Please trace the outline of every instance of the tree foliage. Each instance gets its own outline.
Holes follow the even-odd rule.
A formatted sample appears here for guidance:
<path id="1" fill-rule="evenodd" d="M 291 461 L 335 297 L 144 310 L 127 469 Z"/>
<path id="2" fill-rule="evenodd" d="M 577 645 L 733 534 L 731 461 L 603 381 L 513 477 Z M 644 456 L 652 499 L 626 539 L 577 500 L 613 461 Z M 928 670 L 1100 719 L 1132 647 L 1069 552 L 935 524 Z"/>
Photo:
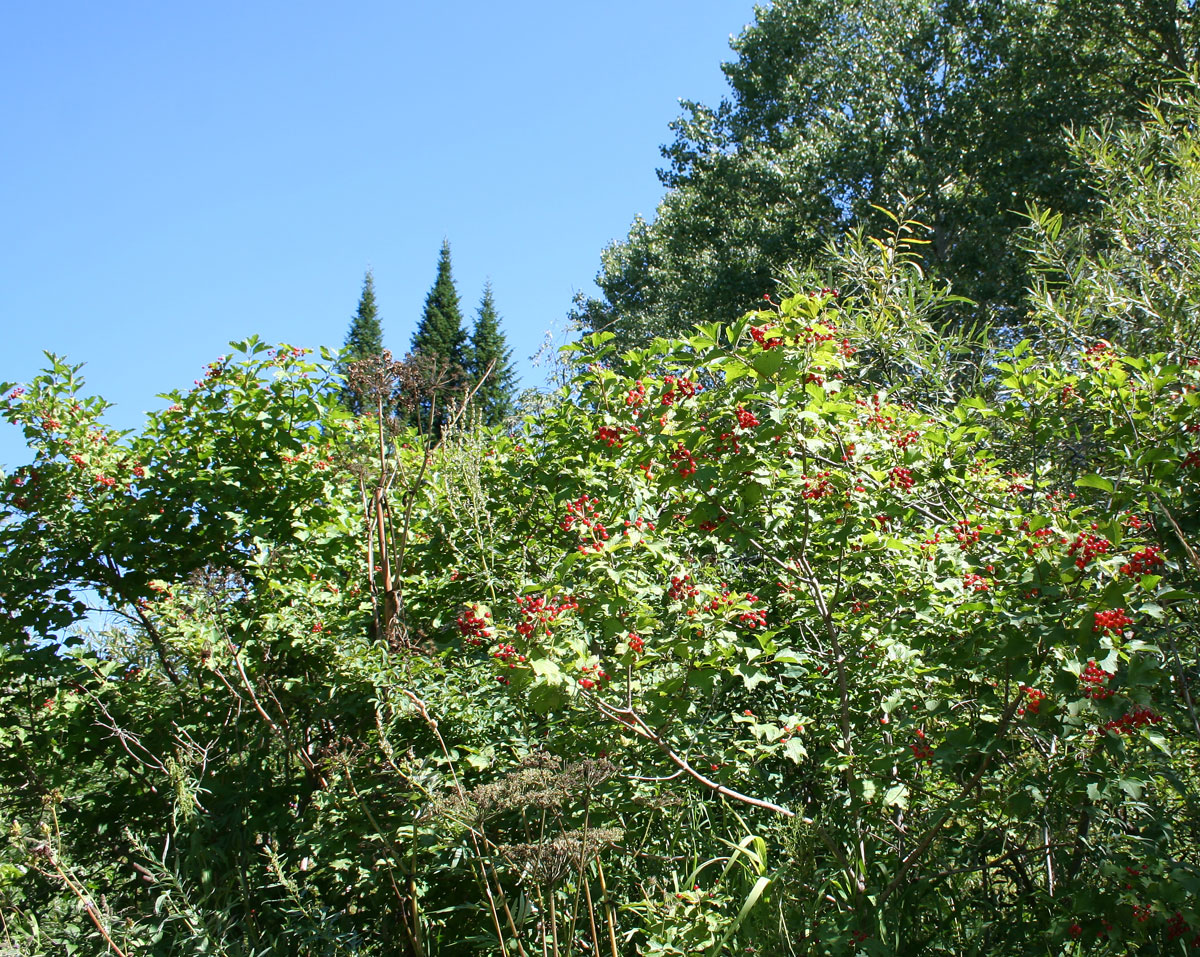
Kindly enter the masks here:
<path id="1" fill-rule="evenodd" d="M 1129 0 L 1108 4 L 934 0 L 785 0 L 758 8 L 756 20 L 732 45 L 738 59 L 724 66 L 731 94 L 715 108 L 689 102 L 673 127 L 676 139 L 662 150 L 669 165 L 659 173 L 668 190 L 652 221 L 636 220 L 626 239 L 605 249 L 597 281 L 603 295 L 577 304 L 575 316 L 594 329 L 610 329 L 626 345 L 677 332 L 717 316 L 738 314 L 770 290 L 784 268 L 820 257 L 824 245 L 854 223 L 874 232 L 887 227 L 877 208 L 908 208 L 912 217 L 933 227 L 926 267 L 1011 324 L 1024 314 L 1024 258 L 1009 240 L 1029 202 L 1072 215 L 1092 208 L 1094 194 L 1071 166 L 1062 128 L 1133 120 L 1158 83 L 1181 76 L 1197 64 L 1198 25 L 1194 3 Z"/>
<path id="2" fill-rule="evenodd" d="M 456 955 L 463 954 L 1176 954 L 1200 947 L 1200 670 L 1200 360 L 1153 319 L 1146 332 L 1104 290 L 1200 289 L 1200 268 L 1184 251 L 1156 276 L 1158 234 L 1118 255 L 1056 245 L 1067 231 L 1043 230 L 1042 260 L 1062 264 L 1030 307 L 1037 338 L 984 348 L 938 336 L 938 314 L 961 304 L 920 270 L 920 229 L 897 216 L 886 233 L 850 236 L 822 285 L 800 273 L 752 312 L 619 353 L 611 332 L 593 332 L 569 348 L 573 375 L 562 396 L 517 434 L 467 428 L 468 408 L 451 406 L 443 429 L 417 432 L 391 411 L 426 387 L 410 365 L 381 354 L 354 366 L 349 377 L 374 415 L 351 417 L 328 386 L 335 357 L 245 340 L 133 434 L 112 433 L 75 367 L 58 358 L 30 384 L 0 389 L 0 415 L 25 430 L 34 461 L 0 478 L 0 792 L 10 839 L 0 852 L 0 932 L 24 953 Z M 1146 143 L 1187 142 L 1193 127 L 1152 120 Z M 1121 181 L 1158 183 L 1153 172 L 1127 168 Z M 1111 223 L 1133 214 L 1111 196 Z"/>
<path id="3" fill-rule="evenodd" d="M 383 352 L 383 336 L 375 298 L 373 273 L 369 269 L 365 274 L 359 303 L 347 334 L 342 358 L 339 363 L 339 372 L 345 377 L 351 364 Z M 343 388 L 343 400 L 351 412 L 358 414 L 363 411 L 361 403 L 348 389 Z"/>
<path id="4" fill-rule="evenodd" d="M 495 305 L 491 281 L 485 284 L 469 344 L 469 379 L 473 385 L 484 380 L 476 395 L 476 404 L 484 424 L 488 426 L 500 426 L 513 411 L 516 374 L 512 362 L 512 351 L 508 346 Z"/>

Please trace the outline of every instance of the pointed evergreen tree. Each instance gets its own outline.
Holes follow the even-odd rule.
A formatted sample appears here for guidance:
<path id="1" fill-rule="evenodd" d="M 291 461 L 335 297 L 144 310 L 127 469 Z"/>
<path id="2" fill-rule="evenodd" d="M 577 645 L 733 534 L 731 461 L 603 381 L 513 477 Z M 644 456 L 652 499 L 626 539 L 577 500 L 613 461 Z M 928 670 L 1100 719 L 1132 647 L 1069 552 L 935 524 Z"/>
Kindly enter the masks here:
<path id="1" fill-rule="evenodd" d="M 449 394 L 457 391 L 467 370 L 467 336 L 464 330 L 459 297 L 452 275 L 449 242 L 444 240 L 440 252 L 435 282 L 427 296 L 422 317 L 412 340 L 411 351 L 413 357 L 423 364 L 427 375 L 431 377 L 429 389 L 439 408 L 445 410 L 449 400 Z M 429 397 L 422 399 L 418 407 L 420 422 L 413 422 L 423 428 L 428 427 Z M 440 432 L 445 419 L 438 413 L 433 424 L 436 431 Z"/>
<path id="2" fill-rule="evenodd" d="M 459 296 L 452 277 L 449 242 L 444 241 L 441 248 L 435 282 L 426 298 L 423 316 L 413 337 L 411 350 L 414 356 L 422 356 L 445 360 L 460 370 L 465 370 L 467 337 L 463 325 Z"/>
<path id="3" fill-rule="evenodd" d="M 492 286 L 489 279 L 484 288 L 468 350 L 468 372 L 472 385 L 478 382 L 494 361 L 492 371 L 476 394 L 475 402 L 485 425 L 494 426 L 501 424 L 512 411 L 515 388 L 515 372 L 511 362 L 512 350 L 508 348 L 495 306 Z"/>
<path id="4" fill-rule="evenodd" d="M 349 367 L 352 363 L 383 352 L 382 327 L 378 318 L 372 270 L 368 269 L 364 276 L 363 286 L 357 310 L 352 320 L 345 342 L 345 351 L 337 369 L 343 377 L 348 375 Z M 351 412 L 360 415 L 363 411 L 361 399 L 343 385 L 342 401 Z"/>

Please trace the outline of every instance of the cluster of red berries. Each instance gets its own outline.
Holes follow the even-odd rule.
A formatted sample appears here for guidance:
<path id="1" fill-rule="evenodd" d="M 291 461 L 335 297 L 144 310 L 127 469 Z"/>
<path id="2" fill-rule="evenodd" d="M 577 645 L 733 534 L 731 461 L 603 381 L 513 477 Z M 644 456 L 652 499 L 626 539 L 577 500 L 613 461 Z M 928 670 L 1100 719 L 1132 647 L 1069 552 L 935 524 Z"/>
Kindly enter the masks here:
<path id="1" fill-rule="evenodd" d="M 500 643 L 492 654 L 493 658 L 502 663 L 507 663 L 510 668 L 514 668 L 519 663 L 524 663 L 528 660 L 525 655 L 519 653 L 513 645 L 505 643 Z"/>
<path id="2" fill-rule="evenodd" d="M 79 467 L 84 467 L 86 463 L 82 456 L 78 454 L 74 454 L 70 456 L 70 461 L 74 464 Z"/>
<path id="3" fill-rule="evenodd" d="M 1113 692 L 1106 684 L 1114 675 L 1101 668 L 1093 661 L 1089 661 L 1086 667 L 1080 676 L 1080 682 L 1083 687 L 1083 697 L 1097 700 L 1101 700 L 1112 696 Z"/>
<path id="4" fill-rule="evenodd" d="M 1101 632 L 1108 631 L 1119 635 L 1129 626 L 1133 624 L 1133 620 L 1126 614 L 1124 608 L 1118 608 L 1094 613 L 1093 632 Z"/>
<path id="5" fill-rule="evenodd" d="M 1047 698 L 1047 694 L 1035 688 L 1025 686 L 1021 686 L 1020 690 L 1025 696 L 1026 700 L 1024 704 L 1018 707 L 1016 714 L 1023 717 L 1026 713 L 1035 714 L 1039 713 L 1041 702 Z"/>
<path id="6" fill-rule="evenodd" d="M 42 420 L 42 428 L 46 431 L 56 431 L 61 428 L 61 424 L 58 420 L 51 418 L 46 418 Z"/>
<path id="7" fill-rule="evenodd" d="M 768 323 L 761 326 L 751 328 L 750 332 L 752 339 L 765 350 L 768 350 L 783 345 L 784 339 L 779 336 L 769 336 L 769 333 L 776 331 L 774 327 Z"/>
<path id="8" fill-rule="evenodd" d="M 1026 555 L 1031 556 L 1039 549 L 1053 544 L 1053 540 L 1058 534 L 1053 528 L 1046 526 L 1038 529 L 1030 534 L 1028 532 L 1028 522 L 1024 522 L 1021 527 L 1026 531 L 1031 540 L 1026 548 Z M 1067 544 L 1070 539 L 1059 537 L 1059 544 Z"/>
<path id="9" fill-rule="evenodd" d="M 516 602 L 524 620 L 517 628 L 518 633 L 526 637 L 534 633 L 538 626 L 544 626 L 547 635 L 552 634 L 550 628 L 563 612 L 578 609 L 578 602 L 569 594 L 556 602 L 543 596 L 516 597 Z"/>
<path id="10" fill-rule="evenodd" d="M 804 487 L 801 494 L 803 499 L 813 501 L 821 500 L 834 490 L 829 480 L 831 471 L 823 471 L 811 476 L 806 474 L 801 476 Z"/>
<path id="11" fill-rule="evenodd" d="M 132 469 L 133 476 L 140 479 L 145 477 L 145 470 L 143 466 L 139 464 L 140 465 L 135 465 Z"/>
<path id="12" fill-rule="evenodd" d="M 909 745 L 909 747 L 915 759 L 921 761 L 931 762 L 933 755 L 932 747 L 926 742 L 923 730 L 917 729 L 915 733 L 918 739 L 917 741 Z"/>
<path id="13" fill-rule="evenodd" d="M 960 550 L 964 552 L 972 545 L 979 541 L 982 525 L 977 524 L 972 527 L 971 523 L 967 520 L 961 520 L 956 523 L 954 533 L 956 538 L 959 543 Z"/>
<path id="14" fill-rule="evenodd" d="M 661 398 L 661 405 L 670 406 L 681 399 L 693 396 L 703 388 L 685 377 L 678 377 L 667 375 L 663 381 L 669 388 Z"/>
<path id="15" fill-rule="evenodd" d="M 1165 560 L 1161 554 L 1161 548 L 1154 546 L 1148 546 L 1130 556 L 1129 561 L 1121 566 L 1122 574 L 1133 577 L 1140 577 L 1151 572 L 1159 566 L 1165 564 Z"/>
<path id="16" fill-rule="evenodd" d="M 668 591 L 668 596 L 671 600 L 680 601 L 694 597 L 698 594 L 698 590 L 694 585 L 690 574 L 684 574 L 683 576 L 671 576 L 671 585 Z"/>
<path id="17" fill-rule="evenodd" d="M 812 325 L 806 326 L 801 340 L 806 344 L 818 343 L 830 341 L 834 339 L 838 333 L 837 327 L 833 323 L 822 324 L 827 331 L 822 332 Z"/>
<path id="18" fill-rule="evenodd" d="M 736 415 L 739 429 L 747 430 L 759 426 L 760 422 L 753 412 L 745 409 L 739 405 L 736 411 Z"/>
<path id="19" fill-rule="evenodd" d="M 725 432 L 720 435 L 718 441 L 714 447 L 714 455 L 719 455 L 732 451 L 735 455 L 741 451 L 740 441 L 734 432 Z"/>
<path id="20" fill-rule="evenodd" d="M 457 624 L 465 644 L 474 647 L 479 647 L 491 641 L 493 634 L 489 620 L 491 616 L 490 612 L 480 613 L 479 605 L 469 605 L 457 619 Z"/>
<path id="21" fill-rule="evenodd" d="M 738 615 L 738 620 L 747 627 L 751 629 L 760 628 L 765 628 L 767 625 L 767 615 L 765 609 L 751 609 Z M 757 596 L 749 593 L 745 594 L 745 600 L 751 604 L 755 603 L 759 600 Z"/>
<path id="22" fill-rule="evenodd" d="M 1177 940 L 1192 930 L 1179 911 L 1176 911 L 1174 915 L 1168 919 L 1166 927 L 1167 937 L 1169 941 Z M 1198 936 L 1190 942 L 1190 947 L 1195 948 L 1200 947 L 1200 936 Z"/>
<path id="23" fill-rule="evenodd" d="M 598 441 L 601 441 L 610 447 L 621 447 L 623 443 L 620 429 L 608 426 L 601 426 L 597 428 L 594 438 Z"/>
<path id="24" fill-rule="evenodd" d="M 919 439 L 919 433 L 912 430 L 906 432 L 895 437 L 893 441 L 895 447 L 902 450 L 907 448 Z"/>
<path id="25" fill-rule="evenodd" d="M 1065 405 L 1069 403 L 1071 399 L 1078 395 L 1077 391 L 1072 384 L 1067 384 L 1061 389 L 1059 398 L 1061 404 Z"/>
<path id="26" fill-rule="evenodd" d="M 117 483 L 116 479 L 102 474 L 98 474 L 95 480 L 97 485 L 98 484 L 105 487 L 114 487 Z"/>
<path id="27" fill-rule="evenodd" d="M 989 584 L 987 580 L 981 576 L 975 573 L 967 573 L 963 575 L 962 586 L 965 591 L 985 592 L 989 590 Z"/>
<path id="28" fill-rule="evenodd" d="M 627 406 L 634 409 L 638 409 L 645 403 L 646 391 L 644 384 L 639 380 L 635 384 L 628 392 L 626 396 L 625 402 Z"/>
<path id="29" fill-rule="evenodd" d="M 579 681 L 580 686 L 587 690 L 597 687 L 604 682 L 610 680 L 610 675 L 602 670 L 598 664 L 583 666 L 581 670 L 584 676 Z"/>
<path id="30" fill-rule="evenodd" d="M 625 535 L 629 535 L 631 530 L 635 528 L 639 530 L 644 529 L 648 531 L 653 531 L 657 528 L 654 522 L 650 522 L 641 517 L 639 517 L 634 520 L 624 520 Z"/>
<path id="31" fill-rule="evenodd" d="M 1195 469 L 1200 469 L 1200 450 L 1193 450 L 1183 459 L 1183 466 Z"/>
<path id="32" fill-rule="evenodd" d="M 680 440 L 677 445 L 677 448 L 669 453 L 670 460 L 675 463 L 675 469 L 681 477 L 687 477 L 695 473 L 696 469 L 695 459 L 691 453 Z"/>
<path id="33" fill-rule="evenodd" d="M 640 654 L 644 652 L 645 644 L 644 639 L 635 633 L 629 632 L 627 639 L 627 643 L 630 650 L 636 654 Z"/>
<path id="34" fill-rule="evenodd" d="M 595 497 L 589 497 L 585 492 L 580 497 L 566 505 L 566 513 L 560 525 L 561 529 L 566 532 L 571 531 L 577 524 L 585 528 L 595 531 L 606 531 L 604 526 L 594 521 L 595 513 L 595 505 L 601 501 Z M 603 537 L 607 537 L 606 533 Z"/>
<path id="35" fill-rule="evenodd" d="M 1110 731 L 1118 735 L 1131 732 L 1145 726 L 1159 723 L 1164 719 L 1151 709 L 1143 707 L 1127 713 L 1118 719 L 1107 722 L 1103 727 L 1103 731 Z"/>
<path id="36" fill-rule="evenodd" d="M 1108 554 L 1111 548 L 1111 543 L 1105 538 L 1086 531 L 1078 534 L 1068 549 L 1068 556 L 1077 556 L 1074 563 L 1081 570 L 1085 569 L 1097 555 Z"/>
<path id="37" fill-rule="evenodd" d="M 903 467 L 896 467 L 890 470 L 889 484 L 892 489 L 902 491 L 907 491 L 911 490 L 915 483 L 911 470 Z"/>
<path id="38" fill-rule="evenodd" d="M 1086 349 L 1085 358 L 1096 364 L 1100 364 L 1108 361 L 1113 358 L 1111 351 L 1112 347 L 1108 340 L 1100 339 L 1093 343 Z"/>

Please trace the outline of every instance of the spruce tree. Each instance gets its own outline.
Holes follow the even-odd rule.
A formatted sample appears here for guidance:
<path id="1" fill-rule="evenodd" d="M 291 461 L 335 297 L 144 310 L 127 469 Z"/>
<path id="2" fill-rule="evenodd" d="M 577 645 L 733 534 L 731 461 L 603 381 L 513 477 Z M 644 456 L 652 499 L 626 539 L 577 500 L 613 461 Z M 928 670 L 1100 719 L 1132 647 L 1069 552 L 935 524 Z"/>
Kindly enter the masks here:
<path id="1" fill-rule="evenodd" d="M 344 351 L 338 366 L 338 371 L 344 378 L 348 376 L 349 366 L 353 363 L 383 352 L 382 327 L 378 318 L 372 270 L 368 269 L 364 275 L 363 286 L 357 310 L 351 321 L 345 342 Z M 343 385 L 342 401 L 353 414 L 363 414 L 362 399 Z"/>
<path id="2" fill-rule="evenodd" d="M 427 296 L 423 315 L 412 340 L 411 351 L 413 358 L 423 365 L 429 380 L 429 396 L 423 397 L 418 404 L 419 420 L 413 424 L 428 427 L 429 401 L 435 399 L 439 409 L 444 410 L 451 394 L 462 381 L 467 365 L 467 336 L 464 330 L 459 297 L 452 276 L 449 242 L 442 241 L 435 282 Z M 433 426 L 439 433 L 444 422 L 443 414 L 437 414 Z"/>
<path id="3" fill-rule="evenodd" d="M 475 395 L 476 407 L 481 410 L 483 423 L 490 426 L 500 425 L 512 411 L 515 388 L 515 373 L 511 361 L 512 352 L 501 329 L 494 301 L 492 286 L 489 279 L 484 288 L 468 350 L 469 357 L 468 372 L 472 385 L 478 382 L 494 361 L 491 373 Z"/>
<path id="4" fill-rule="evenodd" d="M 449 242 L 444 241 L 441 248 L 435 282 L 426 298 L 423 316 L 413 337 L 411 350 L 414 356 L 439 359 L 460 371 L 465 370 L 467 337 L 463 325 L 459 296 L 452 277 Z"/>

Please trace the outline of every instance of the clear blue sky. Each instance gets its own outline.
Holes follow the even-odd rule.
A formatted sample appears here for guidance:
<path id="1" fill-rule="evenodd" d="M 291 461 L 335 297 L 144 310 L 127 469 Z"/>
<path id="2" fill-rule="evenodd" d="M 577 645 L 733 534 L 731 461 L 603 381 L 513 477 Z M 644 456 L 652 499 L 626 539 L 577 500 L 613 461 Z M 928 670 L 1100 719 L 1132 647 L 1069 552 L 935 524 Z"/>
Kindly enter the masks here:
<path id="1" fill-rule="evenodd" d="M 366 267 L 373 267 L 387 346 L 404 353 L 432 281 L 441 240 L 451 240 L 456 282 L 470 318 L 488 276 L 526 384 L 538 382 L 526 360 L 580 290 L 590 291 L 603 245 L 624 235 L 635 214 L 651 215 L 662 192 L 654 173 L 681 97 L 715 103 L 727 90 L 719 64 L 730 57 L 728 38 L 754 17 L 751 0 L 607 0 L 428 3 L 114 2 L 10 3 L 0 18 L 0 189 L 4 194 L 0 220 L 0 381 L 24 381 L 40 368 L 44 349 L 84 362 L 90 390 L 115 402 L 113 425 L 136 428 L 158 392 L 190 385 L 204 363 L 227 351 L 227 341 L 256 333 L 269 341 L 341 346 Z M 0 421 L 0 468 L 27 460 L 18 430 Z"/>

